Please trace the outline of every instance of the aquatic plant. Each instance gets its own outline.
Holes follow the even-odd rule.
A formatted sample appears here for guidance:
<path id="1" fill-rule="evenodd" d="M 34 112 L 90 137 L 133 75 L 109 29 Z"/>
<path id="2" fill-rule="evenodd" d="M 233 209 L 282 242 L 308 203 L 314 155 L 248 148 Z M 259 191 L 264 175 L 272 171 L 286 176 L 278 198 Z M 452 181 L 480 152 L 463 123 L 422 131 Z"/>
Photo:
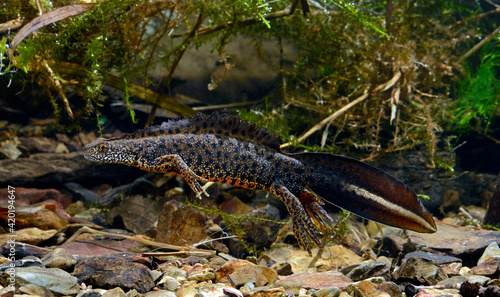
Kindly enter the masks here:
<path id="1" fill-rule="evenodd" d="M 11 65 L 19 70 L 17 79 L 34 81 L 47 93 L 56 117 L 65 125 L 76 128 L 81 117 L 94 116 L 97 123 L 106 117 L 100 114 L 103 87 L 107 85 L 122 91 L 124 104 L 135 121 L 131 98 L 138 97 L 153 106 L 148 119 L 150 124 L 158 107 L 165 108 L 184 116 L 194 115 L 193 109 L 175 100 L 160 90 L 169 90 L 176 68 L 187 50 L 215 41 L 212 50 L 218 53 L 226 71 L 222 77 L 213 80 L 206 88 L 213 89 L 230 73 L 233 65 L 226 47 L 237 34 L 254 37 L 256 49 L 264 60 L 280 74 L 279 92 L 273 93 L 264 104 L 260 102 L 253 108 L 272 115 L 272 110 L 277 110 L 278 128 L 273 127 L 284 140 L 293 140 L 287 145 L 300 145 L 312 149 L 357 150 L 373 158 L 384 153 L 423 147 L 429 152 L 428 166 L 435 167 L 435 149 L 444 143 L 439 132 L 449 125 L 449 117 L 442 117 L 452 107 L 458 107 L 459 126 L 474 125 L 476 117 L 486 128 L 494 116 L 493 89 L 490 94 L 480 93 L 488 90 L 479 84 L 493 77 L 494 68 L 490 66 L 476 70 L 462 66 L 477 57 L 483 40 L 492 39 L 498 34 L 496 18 L 499 10 L 477 2 L 444 0 L 397 2 L 364 1 L 359 3 L 334 0 L 315 1 L 306 5 L 307 1 L 228 0 L 210 1 L 166 1 L 111 0 L 94 3 L 91 8 L 83 12 L 59 15 L 57 21 L 28 31 L 15 49 L 11 48 L 8 60 L 3 56 L 1 65 Z M 71 0 L 46 2 L 24 0 L 7 2 L 0 22 L 12 24 L 4 37 L 11 42 L 15 37 L 14 33 L 29 21 L 77 2 Z M 268 61 L 259 41 L 265 38 L 294 43 L 297 58 L 290 67 Z M 497 59 L 485 54 L 483 61 L 484 65 L 492 65 Z M 155 68 L 163 68 L 162 76 L 154 78 L 151 74 Z M 69 91 L 81 96 L 69 100 L 65 96 Z M 461 85 L 459 97 L 454 93 L 457 85 Z"/>
<path id="2" fill-rule="evenodd" d="M 473 69 L 472 65 L 468 65 L 464 77 L 460 83 L 458 97 L 452 106 L 452 129 L 460 133 L 467 133 L 473 128 L 481 129 L 486 134 L 495 114 L 500 105 L 500 73 L 498 67 L 500 64 L 500 42 L 496 41 L 491 41 L 488 45 L 484 47 L 481 52 L 480 63 L 478 69 Z"/>

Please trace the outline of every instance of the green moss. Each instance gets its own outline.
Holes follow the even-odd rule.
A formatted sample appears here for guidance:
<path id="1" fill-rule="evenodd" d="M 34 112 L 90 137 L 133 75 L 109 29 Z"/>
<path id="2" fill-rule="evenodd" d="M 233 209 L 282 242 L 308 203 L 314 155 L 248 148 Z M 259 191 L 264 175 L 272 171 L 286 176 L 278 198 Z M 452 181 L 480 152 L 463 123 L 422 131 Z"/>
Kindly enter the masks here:
<path id="1" fill-rule="evenodd" d="M 238 238 L 240 242 L 248 252 L 252 255 L 257 255 L 259 251 L 253 246 L 248 244 L 245 240 L 245 231 L 241 227 L 241 222 L 247 220 L 255 220 L 262 221 L 279 224 L 284 224 L 286 223 L 273 220 L 263 218 L 244 216 L 236 216 L 225 212 L 215 207 L 208 207 L 197 204 L 187 200 L 186 203 L 199 210 L 204 212 L 213 214 L 221 216 L 223 220 L 227 225 L 234 233 Z"/>
<path id="2" fill-rule="evenodd" d="M 498 67 L 500 64 L 500 42 L 496 41 L 492 41 L 482 50 L 479 69 L 475 70 L 469 65 L 466 73 L 460 84 L 459 91 L 459 97 L 454 104 L 454 108 L 452 112 L 453 117 L 451 122 L 452 128 L 461 133 L 467 133 L 473 127 L 479 127 L 486 133 L 495 115 L 497 108 L 500 107 L 500 81 Z"/>
<path id="3" fill-rule="evenodd" d="M 345 237 L 349 232 L 349 218 L 351 217 L 351 213 L 342 209 L 341 210 L 341 217 L 325 236 L 326 241 L 324 245 L 329 244 L 337 242 Z"/>
<path id="4" fill-rule="evenodd" d="M 286 142 L 294 139 L 291 134 L 300 135 L 361 95 L 366 88 L 370 91 L 368 99 L 346 111 L 331 123 L 322 147 L 324 128 L 299 145 L 306 149 L 335 151 L 358 150 L 371 156 L 415 147 L 425 143 L 432 152 L 440 141 L 436 134 L 444 127 L 451 127 L 453 133 L 466 133 L 470 127 L 487 131 L 498 107 L 498 68 L 498 42 L 483 51 L 480 68 L 469 67 L 462 73 L 460 67 L 461 56 L 497 27 L 498 23 L 490 16 L 477 17 L 488 8 L 477 1 L 432 0 L 428 1 L 392 1 L 391 18 L 387 14 L 387 2 L 373 1 L 350 2 L 329 0 L 311 3 L 311 13 L 304 17 L 299 10 L 289 17 L 286 12 L 292 1 L 240 0 L 154 2 L 135 0 L 110 0 L 101 2 L 96 8 L 84 14 L 59 21 L 28 36 L 18 47 L 13 64 L 27 74 L 22 79 L 35 81 L 55 98 L 54 86 L 41 73 L 41 61 L 48 61 L 57 77 L 77 83 L 71 90 L 81 94 L 81 102 L 71 102 L 74 113 L 100 118 L 101 92 L 104 85 L 111 85 L 108 74 L 112 73 L 123 82 L 112 85 L 125 93 L 124 100 L 133 119 L 129 95 L 130 85 L 135 84 L 136 90 L 169 88 L 175 69 L 188 49 L 197 49 L 209 42 L 222 58 L 227 57 L 226 46 L 239 34 L 253 37 L 257 45 L 267 38 L 281 45 L 291 42 L 296 58 L 290 61 L 271 61 L 261 45 L 259 54 L 279 72 L 279 90 L 252 111 L 240 111 L 241 116 L 258 125 L 266 126 Z M 21 16 L 29 20 L 37 16 L 37 8 L 29 0 L 8 1 L 0 14 L 6 21 Z M 45 11 L 77 2 L 72 0 L 39 1 Z M 399 72 L 402 76 L 385 91 L 373 91 L 391 79 Z M 56 114 L 65 113 L 58 100 L 51 100 Z M 167 69 L 161 78 L 150 74 L 155 67 Z M 455 109 L 453 124 L 443 114 Z M 280 16 L 269 20 L 266 15 L 281 12 Z M 384 31 L 389 20 L 392 32 Z M 400 95 L 396 105 L 393 98 L 396 92 Z M 2 56 L 2 65 L 9 65 L 8 61 Z"/>
<path id="5" fill-rule="evenodd" d="M 274 112 L 264 111 L 248 110 L 239 110 L 237 111 L 241 118 L 248 121 L 249 123 L 254 124 L 259 127 L 264 127 L 268 129 L 272 132 L 276 134 L 282 141 L 287 141 L 291 139 L 290 130 L 291 132 L 290 125 L 285 117 L 283 112 L 276 111 Z"/>

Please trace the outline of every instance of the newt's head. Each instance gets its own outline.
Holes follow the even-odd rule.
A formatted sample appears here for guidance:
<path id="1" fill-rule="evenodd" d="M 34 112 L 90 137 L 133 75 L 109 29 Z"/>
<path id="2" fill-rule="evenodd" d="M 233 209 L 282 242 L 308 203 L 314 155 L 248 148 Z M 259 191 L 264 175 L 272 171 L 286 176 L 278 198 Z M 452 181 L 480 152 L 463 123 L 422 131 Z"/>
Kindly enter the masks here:
<path id="1" fill-rule="evenodd" d="M 133 141 L 122 139 L 109 139 L 99 138 L 83 147 L 83 154 L 86 159 L 97 162 L 112 163 L 117 163 L 121 164 L 132 165 L 137 159 L 141 150 Z"/>

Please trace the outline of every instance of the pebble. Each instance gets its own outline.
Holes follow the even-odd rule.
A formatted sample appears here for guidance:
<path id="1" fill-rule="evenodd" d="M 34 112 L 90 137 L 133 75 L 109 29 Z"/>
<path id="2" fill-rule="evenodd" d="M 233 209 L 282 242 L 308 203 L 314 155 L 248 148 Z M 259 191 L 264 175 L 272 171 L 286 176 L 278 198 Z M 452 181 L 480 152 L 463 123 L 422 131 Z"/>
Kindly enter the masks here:
<path id="1" fill-rule="evenodd" d="M 439 254 L 428 252 L 421 251 L 418 251 L 414 252 L 408 253 L 404 256 L 403 261 L 406 261 L 411 258 L 420 258 L 428 260 L 440 265 L 458 262 L 462 263 L 462 260 L 456 257 Z"/>
<path id="2" fill-rule="evenodd" d="M 489 278 L 484 276 L 480 276 L 468 274 L 468 275 L 459 276 L 455 276 L 441 281 L 436 284 L 439 285 L 446 285 L 461 284 L 467 281 L 471 283 L 478 283 L 482 285 L 484 285 L 491 279 Z"/>
<path id="3" fill-rule="evenodd" d="M 185 204 L 175 200 L 170 200 L 164 204 L 158 219 L 156 242 L 159 242 L 177 245 L 193 244 L 205 241 L 213 233 L 209 230 L 213 227 L 214 223 L 212 219 L 207 213 L 197 209 L 190 205 L 185 205 Z"/>
<path id="4" fill-rule="evenodd" d="M 478 283 L 471 283 L 467 281 L 465 281 L 460 287 L 459 292 L 462 297 L 475 297 L 477 296 L 479 292 L 480 286 Z"/>
<path id="5" fill-rule="evenodd" d="M 287 296 L 283 287 L 270 288 L 266 287 L 261 287 L 263 288 L 257 288 L 253 291 L 247 294 L 244 294 L 244 296 L 255 297 L 280 297 Z"/>
<path id="6" fill-rule="evenodd" d="M 81 291 L 75 296 L 77 297 L 101 297 L 102 295 L 102 294 L 98 292 L 91 289 L 86 289 Z"/>
<path id="7" fill-rule="evenodd" d="M 500 263 L 500 258 L 496 257 L 492 258 L 489 258 L 477 266 L 473 267 L 470 271 L 471 274 L 486 276 L 492 277 L 493 278 L 497 277 L 499 273 L 498 274 Z"/>
<path id="8" fill-rule="evenodd" d="M 162 290 L 158 291 L 153 291 L 140 295 L 143 297 L 177 297 L 177 296 L 174 292 Z M 128 295 L 127 297 L 129 297 Z"/>
<path id="9" fill-rule="evenodd" d="M 424 288 L 426 289 L 422 289 L 413 297 L 462 297 L 459 293 L 459 289 L 432 289 Z"/>
<path id="10" fill-rule="evenodd" d="M 84 201 L 79 200 L 69 205 L 65 210 L 70 216 L 73 216 L 82 212 L 86 210 L 86 208 L 83 202 Z"/>
<path id="11" fill-rule="evenodd" d="M 285 261 L 280 261 L 282 262 L 275 263 L 271 265 L 271 268 L 275 270 L 276 270 L 277 274 L 280 275 L 284 276 L 293 274 L 292 268 L 291 264 Z"/>
<path id="12" fill-rule="evenodd" d="M 174 291 L 178 290 L 181 286 L 181 283 L 176 279 L 171 276 L 167 275 L 164 275 L 158 283 L 157 286 L 159 286 L 159 287 L 169 291 Z"/>
<path id="13" fill-rule="evenodd" d="M 163 274 L 161 271 L 155 270 L 150 270 L 153 281 L 155 281 L 155 282 L 161 278 Z"/>
<path id="14" fill-rule="evenodd" d="M 59 268 L 64 270 L 69 271 L 73 269 L 77 262 L 75 258 L 69 253 L 65 250 L 60 248 L 55 248 L 52 252 L 41 259 L 43 263 L 46 267 L 53 268 Z"/>
<path id="15" fill-rule="evenodd" d="M 5 264 L 0 265 L 0 275 L 2 274 L 9 269 L 13 267 L 17 268 L 24 267 L 40 267 L 44 268 L 45 267 L 41 260 L 38 258 L 34 256 L 28 256 L 21 259 L 9 262 L 3 263 Z"/>
<path id="16" fill-rule="evenodd" d="M 61 143 L 57 143 L 57 145 L 54 151 L 56 153 L 63 153 L 65 154 L 69 153 L 69 149 L 67 148 L 65 144 Z"/>
<path id="17" fill-rule="evenodd" d="M 362 258 L 353 251 L 341 245 L 325 246 L 321 251 L 321 254 L 316 257 L 312 266 L 311 263 L 311 258 L 307 252 L 303 250 L 290 248 L 290 246 L 285 246 L 274 248 L 266 252 L 260 257 L 259 264 L 269 266 L 275 263 L 286 262 L 290 264 L 293 273 L 314 272 L 318 272 L 332 270 L 336 270 L 343 267 L 361 262 Z M 317 255 L 320 250 L 316 247 L 312 249 L 312 255 Z"/>
<path id="18" fill-rule="evenodd" d="M 443 270 L 449 277 L 451 276 L 454 276 L 461 275 L 462 268 L 462 263 L 460 262 L 455 262 L 451 263 L 443 264 L 439 265 L 443 268 Z"/>
<path id="19" fill-rule="evenodd" d="M 387 281 L 391 280 L 391 263 L 386 257 L 381 257 L 382 259 L 375 261 L 371 260 L 351 265 L 345 267 L 340 271 L 346 276 L 354 281 L 358 281 L 366 279 L 372 277 L 380 276 L 384 277 Z"/>
<path id="20" fill-rule="evenodd" d="M 31 295 L 39 296 L 50 297 L 54 296 L 54 295 L 49 289 L 33 284 L 30 284 L 26 285 L 19 287 L 19 291 L 26 294 Z"/>
<path id="21" fill-rule="evenodd" d="M 168 266 L 162 271 L 164 271 L 164 275 L 169 276 L 177 280 L 178 281 L 182 281 L 186 279 L 187 277 L 187 272 L 184 270 L 175 266 Z"/>
<path id="22" fill-rule="evenodd" d="M 19 220 L 23 222 L 24 228 L 29 227 L 34 227 L 38 228 L 42 230 L 47 230 L 51 229 L 60 230 L 69 223 L 65 220 L 60 218 L 54 211 L 50 210 L 51 206 L 45 205 L 40 205 L 38 206 L 32 206 L 21 208 L 19 212 L 16 213 L 16 220 Z"/>
<path id="23" fill-rule="evenodd" d="M 14 243 L 8 242 L 3 243 L 0 247 L 0 252 L 3 256 L 8 257 L 12 253 L 16 255 L 16 258 L 23 258 L 29 256 L 34 256 L 38 258 L 41 258 L 46 255 L 52 251 L 50 249 L 24 243 L 18 242 L 16 237 L 16 241 Z"/>
<path id="24" fill-rule="evenodd" d="M 195 288 L 191 285 L 187 284 L 188 285 L 183 285 L 176 293 L 178 297 L 195 297 L 197 294 L 198 293 Z"/>
<path id="25" fill-rule="evenodd" d="M 32 284 L 45 288 L 55 293 L 63 295 L 76 295 L 81 289 L 77 282 L 77 278 L 71 275 L 67 272 L 58 268 L 27 267 L 16 268 L 15 277 L 16 285 L 22 286 Z"/>
<path id="26" fill-rule="evenodd" d="M 317 290 L 329 288 L 335 286 L 344 286 L 347 284 L 352 283 L 352 281 L 341 273 L 333 271 L 328 271 L 324 272 L 302 273 L 295 274 L 288 276 L 280 277 L 274 284 L 277 286 L 281 286 L 297 295 L 298 291 L 303 287 L 309 289 L 315 289 Z"/>
<path id="27" fill-rule="evenodd" d="M 137 262 L 145 262 L 150 261 L 135 254 L 127 253 L 116 253 L 114 254 L 108 254 L 100 256 L 90 257 L 82 260 L 77 263 L 74 269 L 73 275 L 77 277 L 79 283 L 83 283 L 97 287 L 105 288 L 112 287 L 120 287 L 126 291 L 134 289 L 141 293 L 149 292 L 154 286 L 152 275 L 150 269 L 144 265 Z"/>
<path id="28" fill-rule="evenodd" d="M 210 281 L 215 279 L 215 276 L 213 272 L 205 272 L 203 273 L 197 274 L 188 276 L 187 279 L 189 281 L 203 282 L 204 281 Z"/>
<path id="29" fill-rule="evenodd" d="M 340 295 L 341 291 L 338 287 L 330 287 L 328 288 L 327 288 L 315 291 L 312 295 L 314 297 L 337 297 Z"/>
<path id="30" fill-rule="evenodd" d="M 491 242 L 493 243 L 489 244 L 480 258 L 477 263 L 477 265 L 481 265 L 484 262 L 491 258 L 500 258 L 500 249 L 497 243 L 495 242 Z"/>
<path id="31" fill-rule="evenodd" d="M 38 228 L 34 227 L 29 227 L 31 228 L 26 228 L 14 231 L 13 233 L 0 234 L 0 242 L 3 243 L 8 242 L 14 235 L 17 242 L 22 243 L 26 243 L 31 245 L 35 245 L 40 243 L 54 236 L 58 231 L 56 230 L 42 230 Z"/>
<path id="32" fill-rule="evenodd" d="M 445 251 L 448 256 L 452 256 L 462 260 L 463 265 L 471 267 L 477 265 L 477 259 L 475 255 L 479 254 L 489 245 L 494 242 L 500 242 L 500 232 L 484 230 L 478 230 L 473 228 L 467 227 L 458 228 L 453 226 L 441 223 L 437 221 L 437 233 L 428 234 L 413 232 L 408 233 L 409 240 L 417 247 L 422 247 L 424 251 Z M 384 248 L 394 250 L 396 254 L 403 252 L 403 245 L 409 241 L 398 234 L 393 234 L 385 237 Z M 385 246 L 386 243 L 393 243 L 389 246 Z"/>
<path id="33" fill-rule="evenodd" d="M 9 159 L 14 160 L 15 160 L 20 156 L 22 155 L 22 152 L 18 149 L 16 144 L 9 140 L 3 141 L 5 142 L 0 143 L 0 159 L 3 159 L 2 155 Z"/>
<path id="34" fill-rule="evenodd" d="M 126 296 L 124 291 L 119 287 L 115 288 L 114 288 L 107 291 L 103 294 L 102 293 L 102 297 L 124 297 Z"/>
<path id="35" fill-rule="evenodd" d="M 53 189 L 42 189 L 19 187 L 15 187 L 16 204 L 25 206 L 49 200 L 54 200 L 60 203 L 65 207 L 69 206 L 72 199 L 70 195 L 62 194 L 59 190 Z M 0 193 L 0 200 L 7 199 L 8 191 L 2 190 Z M 36 171 L 40 166 L 27 166 L 26 170 Z M 26 168 L 21 167 L 17 170 L 21 171 Z M 57 167 L 54 167 L 53 170 L 57 170 Z M 27 161 L 23 158 L 19 160 Z"/>
<path id="36" fill-rule="evenodd" d="M 400 289 L 395 283 L 391 282 L 386 282 L 378 283 L 367 280 L 363 280 L 346 286 L 345 289 L 346 292 L 354 296 L 365 297 L 371 297 L 380 296 L 380 294 L 386 294 L 392 297 L 401 297 L 404 295 Z"/>
<path id="37" fill-rule="evenodd" d="M 223 288 L 223 292 L 227 295 L 231 297 L 243 297 L 243 295 L 239 290 L 229 287 L 225 288 Z"/>
<path id="38" fill-rule="evenodd" d="M 146 234 L 149 230 L 154 230 L 163 204 L 142 195 L 133 195 L 117 206 L 110 209 L 108 213 L 109 218 L 114 220 L 119 217 L 123 222 L 125 229 L 132 230 L 136 233 L 141 234 Z"/>
<path id="39" fill-rule="evenodd" d="M 498 286 L 488 286 L 485 291 L 484 293 L 484 297 L 500 297 L 500 287 Z"/>
<path id="40" fill-rule="evenodd" d="M 237 287 L 249 283 L 251 283 L 258 287 L 264 286 L 275 282 L 278 277 L 276 271 L 268 267 L 254 264 L 248 261 L 247 260 L 234 260 L 228 261 L 215 273 L 215 282 L 221 282 L 230 283 L 228 277 L 230 278 L 232 283 Z"/>
<path id="41" fill-rule="evenodd" d="M 215 283 L 217 284 L 211 283 L 209 283 L 202 286 L 196 287 L 196 291 L 199 292 L 197 296 L 204 297 L 222 297 L 226 295 L 224 289 L 229 287 L 229 285 L 220 283 Z"/>
<path id="42" fill-rule="evenodd" d="M 402 264 L 400 268 L 393 273 L 394 280 L 399 283 L 409 283 L 427 285 L 434 285 L 443 280 L 448 278 L 448 277 L 442 268 L 438 265 L 429 260 L 421 258 L 411 258 Z"/>

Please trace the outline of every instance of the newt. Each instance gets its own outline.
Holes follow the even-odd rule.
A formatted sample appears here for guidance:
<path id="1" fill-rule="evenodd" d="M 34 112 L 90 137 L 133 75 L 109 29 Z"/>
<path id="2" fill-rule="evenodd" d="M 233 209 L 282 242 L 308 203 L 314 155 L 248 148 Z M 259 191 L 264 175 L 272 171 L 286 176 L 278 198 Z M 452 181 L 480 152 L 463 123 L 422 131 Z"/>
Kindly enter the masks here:
<path id="1" fill-rule="evenodd" d="M 327 153 L 312 152 L 294 153 L 285 153 L 280 150 L 281 141 L 275 134 L 262 127 L 257 127 L 235 116 L 219 115 L 215 113 L 207 117 L 201 113 L 189 119 L 173 120 L 119 137 L 107 139 L 100 138 L 84 146 L 83 154 L 86 159 L 98 162 L 123 164 L 149 171 L 172 173 L 182 176 L 198 198 L 208 195 L 201 185 L 200 181 L 209 181 L 228 184 L 251 189 L 267 190 L 275 195 L 283 202 L 291 216 L 294 232 L 300 246 L 310 252 L 308 237 L 320 247 L 320 242 L 316 234 L 332 219 L 322 207 L 324 200 L 346 210 L 365 218 L 389 225 L 419 232 L 436 232 L 436 226 L 432 217 L 410 187 L 387 173 L 370 165 L 354 159 Z"/>

